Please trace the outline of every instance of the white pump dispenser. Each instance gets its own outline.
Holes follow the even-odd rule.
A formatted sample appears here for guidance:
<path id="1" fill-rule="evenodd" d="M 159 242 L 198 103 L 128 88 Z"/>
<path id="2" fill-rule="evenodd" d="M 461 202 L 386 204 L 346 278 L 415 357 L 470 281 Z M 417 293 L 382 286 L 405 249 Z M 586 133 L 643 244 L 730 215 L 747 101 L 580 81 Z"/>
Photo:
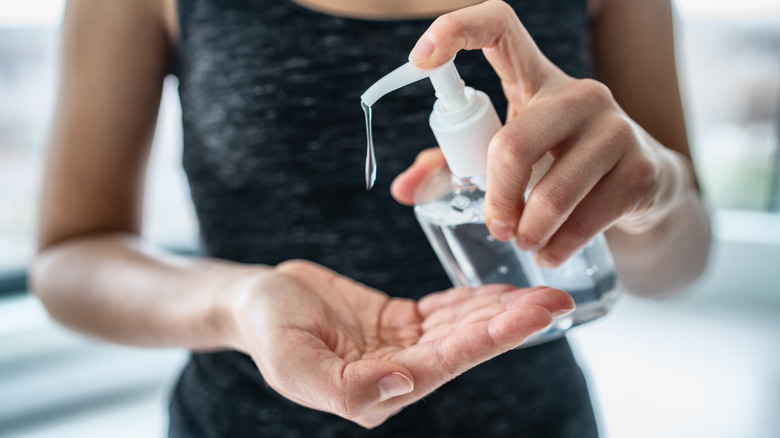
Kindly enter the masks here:
<path id="1" fill-rule="evenodd" d="M 369 123 L 371 105 L 386 94 L 423 78 L 430 78 L 436 92 L 437 99 L 430 117 L 430 124 L 449 167 L 437 173 L 419 187 L 415 195 L 415 214 L 447 274 L 455 286 L 475 287 L 493 283 L 506 283 L 521 287 L 548 285 L 571 293 L 577 306 L 576 311 L 558 319 L 551 327 L 529 339 L 525 345 L 531 345 L 559 337 L 569 328 L 596 319 L 608 311 L 615 299 L 617 282 L 613 263 L 603 235 L 598 235 L 582 250 L 557 269 L 542 269 L 537 266 L 532 252 L 522 251 L 512 242 L 501 242 L 492 237 L 484 223 L 485 179 L 488 144 L 501 127 L 501 123 L 493 106 L 486 94 L 465 86 L 451 60 L 439 68 L 424 70 L 407 63 L 377 81 L 360 97 Z M 372 166 L 367 166 L 367 184 L 373 179 Z M 372 143 L 369 129 L 369 148 Z"/>
<path id="2" fill-rule="evenodd" d="M 405 64 L 383 77 L 369 88 L 361 97 L 361 102 L 370 107 L 385 94 L 422 79 L 429 78 L 434 87 L 437 99 L 429 120 L 431 128 L 453 174 L 465 179 L 486 174 L 487 147 L 491 139 L 502 126 L 499 118 L 488 96 L 484 93 L 465 86 L 454 65 L 454 58 L 436 69 L 421 69 L 410 63 Z"/>

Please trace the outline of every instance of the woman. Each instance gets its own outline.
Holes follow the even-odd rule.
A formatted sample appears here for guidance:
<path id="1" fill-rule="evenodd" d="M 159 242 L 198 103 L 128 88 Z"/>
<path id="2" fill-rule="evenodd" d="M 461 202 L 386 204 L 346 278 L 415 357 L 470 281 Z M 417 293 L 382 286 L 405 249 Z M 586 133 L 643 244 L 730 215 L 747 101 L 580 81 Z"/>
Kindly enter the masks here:
<path id="1" fill-rule="evenodd" d="M 409 211 L 381 191 L 408 205 L 419 182 L 444 163 L 437 149 L 428 149 L 404 172 L 415 153 L 434 144 L 425 122 L 432 101 L 428 87 L 409 87 L 384 100 L 374 119 L 381 173 L 374 192 L 362 192 L 360 146 L 365 142 L 357 96 L 377 79 L 408 58 L 423 68 L 438 66 L 460 50 L 484 49 L 459 54 L 457 66 L 468 83 L 489 93 L 498 107 L 506 105 L 507 123 L 491 143 L 488 161 L 487 224 L 495 237 L 536 251 L 540 265 L 557 266 L 599 231 L 605 230 L 623 282 L 631 292 L 656 295 L 676 289 L 702 271 L 710 234 L 692 171 L 675 72 L 669 1 L 453 1 L 399 2 L 339 0 L 254 1 L 150 0 L 99 3 L 74 0 L 67 7 L 62 87 L 43 199 L 39 254 L 33 274 L 34 288 L 53 316 L 74 329 L 116 342 L 138 345 L 187 347 L 194 351 L 171 401 L 171 436 L 574 436 L 595 436 L 597 431 L 584 380 L 565 339 L 515 350 L 525 339 L 574 307 L 568 294 L 548 288 L 517 290 L 504 286 L 448 290 L 446 277 Z M 201 227 L 205 255 L 181 258 L 151 247 L 139 238 L 144 170 L 164 76 L 171 72 L 179 76 L 184 128 L 184 161 Z M 534 164 L 547 154 L 555 160 L 526 202 L 522 197 Z"/>

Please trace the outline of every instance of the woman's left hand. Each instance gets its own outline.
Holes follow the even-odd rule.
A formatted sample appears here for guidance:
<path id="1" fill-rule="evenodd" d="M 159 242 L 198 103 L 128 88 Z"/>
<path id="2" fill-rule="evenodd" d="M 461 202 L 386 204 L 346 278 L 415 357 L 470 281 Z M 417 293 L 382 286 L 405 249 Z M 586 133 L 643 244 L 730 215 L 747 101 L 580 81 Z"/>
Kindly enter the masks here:
<path id="1" fill-rule="evenodd" d="M 572 78 L 561 71 L 541 53 L 511 7 L 501 1 L 489 1 L 444 15 L 437 19 L 420 39 L 410 55 L 410 60 L 421 68 L 432 68 L 444 63 L 462 49 L 481 49 L 499 76 L 509 105 L 506 125 L 496 134 L 489 146 L 485 213 L 489 230 L 499 240 L 515 239 L 519 248 L 536 251 L 539 264 L 544 267 L 557 267 L 586 244 L 597 234 L 616 224 L 628 232 L 642 232 L 658 224 L 684 197 L 691 185 L 691 172 L 684 157 L 660 144 L 626 114 L 617 103 L 608 88 L 596 80 Z M 392 189 L 393 195 L 399 202 L 411 204 L 415 190 L 430 172 L 445 164 L 441 153 L 435 149 L 423 152 L 409 169 L 397 177 Z M 551 167 L 535 185 L 526 200 L 525 193 L 532 179 L 533 167 L 551 157 Z"/>
<path id="2" fill-rule="evenodd" d="M 554 319 L 573 311 L 575 301 L 563 291 L 544 287 L 518 289 L 509 285 L 494 284 L 475 288 L 458 288 L 428 295 L 419 301 L 391 297 L 314 263 L 298 260 L 282 263 L 272 270 L 239 278 L 225 295 L 236 297 L 233 307 L 235 334 L 229 344 L 253 357 L 267 384 L 284 397 L 303 406 L 335 414 L 367 428 L 376 427 L 408 405 L 421 399 L 458 375 L 498 355 L 517 347 L 529 337 L 552 324 Z"/>

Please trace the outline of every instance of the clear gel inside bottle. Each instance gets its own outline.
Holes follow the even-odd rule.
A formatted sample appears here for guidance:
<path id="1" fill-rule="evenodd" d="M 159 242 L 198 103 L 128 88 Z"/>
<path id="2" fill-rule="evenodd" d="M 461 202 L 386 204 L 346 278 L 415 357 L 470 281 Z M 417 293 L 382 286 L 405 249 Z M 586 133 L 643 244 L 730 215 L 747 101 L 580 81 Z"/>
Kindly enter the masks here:
<path id="1" fill-rule="evenodd" d="M 456 177 L 445 168 L 426 182 L 416 194 L 415 214 L 447 274 L 454 285 L 473 287 L 496 283 L 507 283 L 521 288 L 542 285 L 561 289 L 572 295 L 577 307 L 573 313 L 557 319 L 551 327 L 529 339 L 524 345 L 531 345 L 560 337 L 567 329 L 590 321 L 606 314 L 616 298 L 617 281 L 613 263 L 603 235 L 598 235 L 583 249 L 558 268 L 549 270 L 538 268 L 532 252 L 520 250 L 513 242 L 501 242 L 492 237 L 485 224 L 484 209 L 484 191 L 473 181 Z"/>

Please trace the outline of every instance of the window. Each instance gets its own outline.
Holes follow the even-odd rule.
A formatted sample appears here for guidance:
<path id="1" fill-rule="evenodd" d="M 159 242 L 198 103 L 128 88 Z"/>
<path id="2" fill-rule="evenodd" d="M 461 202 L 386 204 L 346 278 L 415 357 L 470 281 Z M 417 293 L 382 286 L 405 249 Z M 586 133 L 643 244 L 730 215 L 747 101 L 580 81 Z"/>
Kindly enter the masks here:
<path id="1" fill-rule="evenodd" d="M 65 0 L 28 0 L 22 1 L 0 0 L 0 293 L 24 290 L 25 272 L 34 254 L 36 221 L 50 122 L 55 106 L 59 64 L 60 21 Z M 189 201 L 188 191 L 183 172 L 179 165 L 181 146 L 180 110 L 177 99 L 175 78 L 169 78 L 166 82 L 152 158 L 150 164 L 144 234 L 154 241 L 173 248 L 186 250 L 194 247 L 197 237 L 197 226 Z"/>
<path id="2" fill-rule="evenodd" d="M 14 430 L 26 436 L 31 429 L 36 436 L 101 436 L 115 434 L 130 436 L 164 436 L 164 397 L 187 354 L 178 350 L 140 350 L 106 344 L 76 335 L 54 323 L 38 300 L 26 293 L 26 270 L 34 254 L 36 221 L 50 123 L 55 104 L 59 62 L 60 21 L 65 0 L 0 0 L 0 436 L 16 436 Z M 180 114 L 174 77 L 166 80 L 153 153 L 149 164 L 144 232 L 152 241 L 177 250 L 193 250 L 197 240 L 197 226 L 190 204 L 187 186 L 180 164 L 181 141 Z M 138 420 L 138 407 L 145 411 Z M 108 422 L 100 415 L 114 416 Z"/>
<path id="3" fill-rule="evenodd" d="M 712 205 L 718 208 L 780 211 L 780 150 L 777 146 L 780 142 L 780 3 L 772 0 L 731 1 L 693 0 L 677 0 L 681 18 L 677 34 L 680 70 L 694 157 L 705 193 Z"/>
<path id="4" fill-rule="evenodd" d="M 24 272 L 34 249 L 33 236 L 35 225 L 35 203 L 42 173 L 42 161 L 48 121 L 53 106 L 56 78 L 56 24 L 61 14 L 62 6 L 61 2 L 49 2 L 37 11 L 31 1 L 14 3 L 4 1 L 0 10 L 0 97 L 0 287 L 6 290 L 22 289 L 24 285 Z"/>

